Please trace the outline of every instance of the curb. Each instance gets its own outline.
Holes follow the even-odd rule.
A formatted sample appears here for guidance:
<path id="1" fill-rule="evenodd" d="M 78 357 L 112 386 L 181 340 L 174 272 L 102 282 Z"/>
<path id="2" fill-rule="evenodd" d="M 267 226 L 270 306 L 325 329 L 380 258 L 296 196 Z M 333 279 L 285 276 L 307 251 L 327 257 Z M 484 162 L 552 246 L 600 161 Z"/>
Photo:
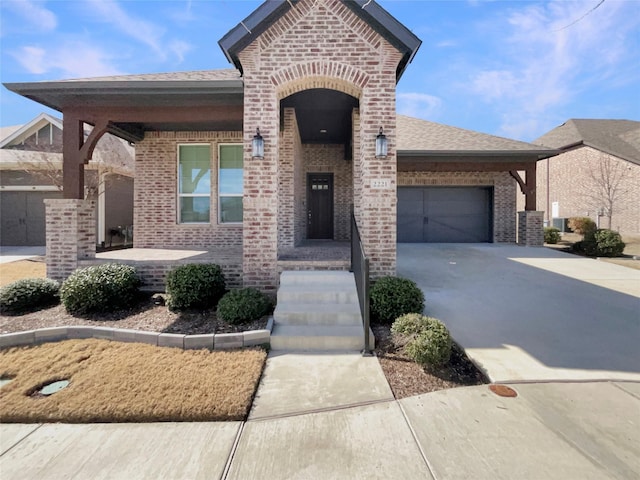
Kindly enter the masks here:
<path id="1" fill-rule="evenodd" d="M 54 327 L 0 335 L 0 349 L 19 346 L 28 346 L 74 339 L 87 339 L 91 338 L 133 343 L 143 343 L 155 346 L 179 348 L 184 350 L 195 349 L 224 350 L 270 344 L 270 337 L 273 326 L 273 317 L 269 317 L 266 328 L 262 330 L 255 330 L 236 333 L 187 335 L 153 332 L 105 327 L 75 326 Z"/>

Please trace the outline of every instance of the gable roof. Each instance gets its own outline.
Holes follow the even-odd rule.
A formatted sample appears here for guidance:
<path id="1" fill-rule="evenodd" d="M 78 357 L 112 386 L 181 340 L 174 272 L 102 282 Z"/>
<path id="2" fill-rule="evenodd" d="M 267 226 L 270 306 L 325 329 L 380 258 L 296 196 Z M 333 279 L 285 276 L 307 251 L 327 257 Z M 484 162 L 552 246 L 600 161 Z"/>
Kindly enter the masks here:
<path id="1" fill-rule="evenodd" d="M 4 138 L 0 138 L 0 148 L 5 148 L 6 146 L 19 143 L 37 132 L 48 124 L 52 124 L 62 130 L 62 121 L 45 113 L 40 113 L 39 115 L 26 124 L 19 127 L 7 136 Z"/>
<path id="2" fill-rule="evenodd" d="M 396 82 L 400 79 L 406 67 L 412 60 L 421 44 L 421 40 L 383 8 L 374 0 L 343 0 L 341 2 L 372 27 L 379 34 L 404 55 L 399 64 L 396 73 Z M 242 66 L 239 60 L 238 55 L 241 51 L 297 4 L 301 0 L 267 0 L 224 36 L 218 43 L 228 60 L 232 63 L 242 72 Z"/>
<path id="3" fill-rule="evenodd" d="M 445 125 L 402 115 L 397 115 L 397 151 L 399 157 L 428 155 L 433 156 L 462 156 L 466 155 L 475 156 L 499 156 L 503 155 L 516 156 L 534 156 L 540 159 L 558 154 L 556 150 L 542 146 Z"/>
<path id="4" fill-rule="evenodd" d="M 568 150 L 582 146 L 588 146 L 631 162 L 640 165 L 640 122 L 628 120 L 584 119 L 569 119 L 568 121 L 535 140 L 534 143 L 564 150 Z"/>

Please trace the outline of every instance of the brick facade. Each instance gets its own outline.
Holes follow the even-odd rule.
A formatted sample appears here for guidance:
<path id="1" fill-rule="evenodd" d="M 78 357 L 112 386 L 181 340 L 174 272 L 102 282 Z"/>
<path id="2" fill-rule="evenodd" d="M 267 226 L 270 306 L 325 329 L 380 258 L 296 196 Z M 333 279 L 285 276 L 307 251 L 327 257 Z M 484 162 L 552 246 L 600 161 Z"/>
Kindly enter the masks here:
<path id="1" fill-rule="evenodd" d="M 401 57 L 400 53 L 339 0 L 307 0 L 298 3 L 238 54 L 243 67 L 244 87 L 245 196 L 244 201 L 244 283 L 270 291 L 277 283 L 277 248 L 280 241 L 286 244 L 302 236 L 291 232 L 291 221 L 287 221 L 288 229 L 278 237 L 278 208 L 283 206 L 279 199 L 291 194 L 285 192 L 279 197 L 278 188 L 282 178 L 290 185 L 291 161 L 286 158 L 284 165 L 278 158 L 281 148 L 279 101 L 290 95 L 306 89 L 323 88 L 337 90 L 358 98 L 360 103 L 359 144 L 354 149 L 354 161 L 362 177 L 362 190 L 354 203 L 366 249 L 371 258 L 372 276 L 395 273 L 395 211 L 396 207 L 395 102 L 396 69 Z M 258 126 L 265 141 L 264 159 L 251 159 L 250 142 Z M 389 156 L 384 159 L 375 159 L 375 138 L 382 125 L 389 143 Z M 371 188 L 373 179 L 387 186 L 377 190 Z M 301 215 L 294 215 L 294 225 L 300 221 Z M 294 184 L 300 190 L 300 176 Z"/>
<path id="2" fill-rule="evenodd" d="M 537 209 L 545 212 L 544 221 L 550 221 L 552 214 L 552 204 L 558 202 L 558 218 L 565 218 L 580 216 L 588 216 L 598 224 L 598 211 L 606 208 L 605 195 L 597 192 L 603 187 L 603 182 L 594 180 L 609 171 L 612 181 L 620 177 L 618 201 L 614 202 L 613 213 L 610 225 L 608 216 L 602 216 L 599 220 L 601 228 L 611 228 L 621 233 L 636 235 L 640 234 L 640 165 L 629 162 L 587 146 L 583 146 L 577 149 L 565 152 L 555 157 L 538 162 L 537 183 Z"/>
<path id="3" fill-rule="evenodd" d="M 543 218 L 544 212 L 540 211 L 518 211 L 518 235 L 517 244 L 523 246 L 543 246 L 544 242 L 543 223 Z"/>
<path id="4" fill-rule="evenodd" d="M 46 277 L 59 281 L 65 280 L 78 266 L 78 262 L 95 258 L 96 235 L 95 230 L 95 202 L 89 200 L 67 199 L 45 199 L 46 215 Z"/>
<path id="5" fill-rule="evenodd" d="M 220 224 L 217 219 L 218 205 L 217 191 L 218 145 L 226 143 L 242 143 L 242 136 L 241 132 L 147 132 L 143 141 L 136 144 L 136 179 L 134 185 L 134 248 L 206 248 L 218 245 L 241 245 L 243 225 L 233 224 Z M 211 220 L 209 224 L 181 224 L 177 223 L 178 153 L 178 144 L 203 143 L 211 145 Z"/>
<path id="6" fill-rule="evenodd" d="M 493 241 L 497 243 L 512 243 L 516 241 L 516 181 L 506 172 L 404 172 L 398 172 L 398 186 L 482 186 L 493 187 Z"/>

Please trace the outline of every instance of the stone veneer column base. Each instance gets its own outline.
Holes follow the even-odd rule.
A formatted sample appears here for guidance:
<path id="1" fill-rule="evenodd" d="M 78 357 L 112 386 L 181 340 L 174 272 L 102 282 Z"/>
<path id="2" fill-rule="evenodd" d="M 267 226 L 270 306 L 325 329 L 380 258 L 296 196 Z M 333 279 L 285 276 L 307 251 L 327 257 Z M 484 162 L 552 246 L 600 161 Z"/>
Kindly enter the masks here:
<path id="1" fill-rule="evenodd" d="M 541 211 L 520 211 L 518 214 L 518 245 L 527 246 L 543 246 L 544 242 L 543 216 L 544 212 Z"/>
<path id="2" fill-rule="evenodd" d="M 89 260 L 95 258 L 96 238 L 95 201 L 72 199 L 46 199 L 44 203 L 46 208 L 46 271 L 47 277 L 58 281 L 64 281 L 78 266 L 78 260 Z"/>

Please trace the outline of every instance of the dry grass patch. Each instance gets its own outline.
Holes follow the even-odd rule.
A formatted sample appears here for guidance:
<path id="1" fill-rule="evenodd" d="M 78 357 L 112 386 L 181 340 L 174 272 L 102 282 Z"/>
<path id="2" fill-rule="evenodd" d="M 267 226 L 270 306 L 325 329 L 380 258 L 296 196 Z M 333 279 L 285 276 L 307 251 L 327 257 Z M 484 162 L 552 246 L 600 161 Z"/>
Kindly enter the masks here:
<path id="1" fill-rule="evenodd" d="M 46 266 L 44 262 L 31 260 L 22 260 L 20 261 L 0 264 L 0 287 L 7 285 L 21 279 L 32 278 L 45 278 L 46 274 Z"/>
<path id="2" fill-rule="evenodd" d="M 92 339 L 88 340 L 73 340 L 30 347 L 18 347 L 0 351 L 0 377 L 14 379 L 0 388 L 0 422 L 34 423 L 39 422 L 90 423 L 97 422 L 213 421 L 243 420 L 247 416 L 266 358 L 266 352 L 260 348 L 231 351 L 195 351 Z M 42 386 L 57 380 L 70 380 L 68 387 L 50 396 L 31 395 Z"/>

